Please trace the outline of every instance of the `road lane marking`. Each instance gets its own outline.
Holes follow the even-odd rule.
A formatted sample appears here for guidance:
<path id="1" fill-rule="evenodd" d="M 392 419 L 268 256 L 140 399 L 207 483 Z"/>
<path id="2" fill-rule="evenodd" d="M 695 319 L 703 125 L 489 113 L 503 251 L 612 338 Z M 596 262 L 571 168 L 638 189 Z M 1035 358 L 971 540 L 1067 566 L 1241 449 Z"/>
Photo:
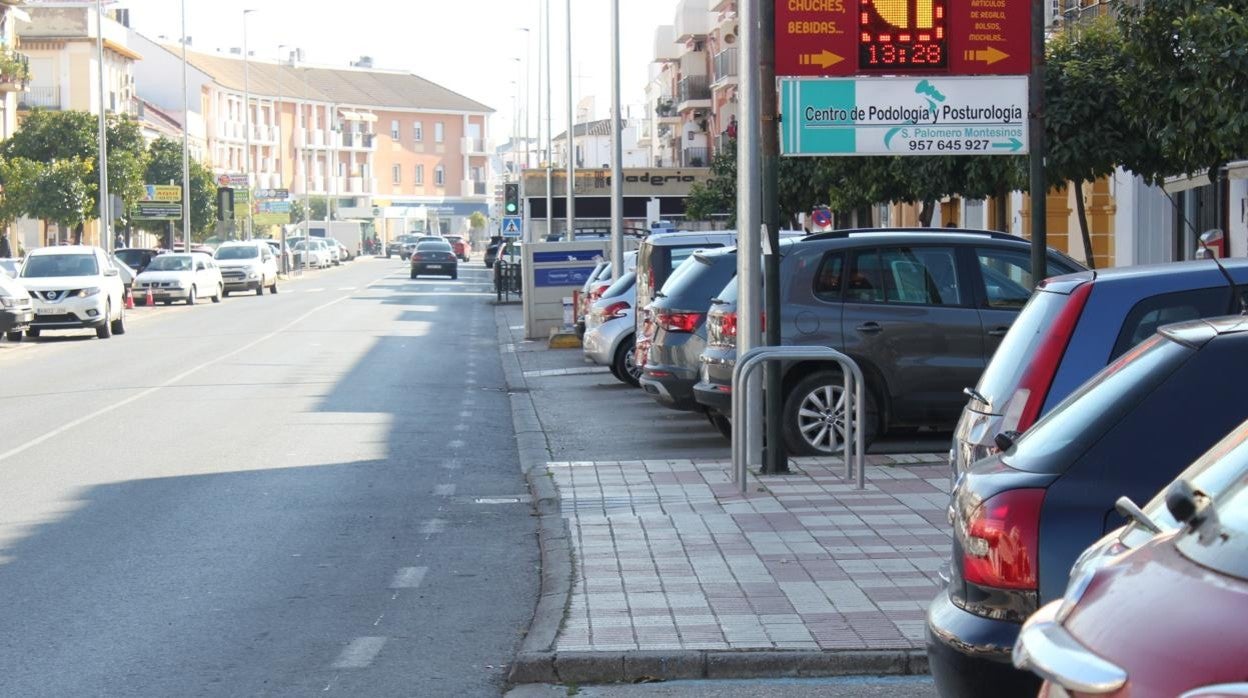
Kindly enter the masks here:
<path id="1" fill-rule="evenodd" d="M 319 288 L 305 289 L 304 292 L 309 293 L 315 293 L 322 292 L 326 290 L 324 287 Z"/>
<path id="2" fill-rule="evenodd" d="M 348 286 L 346 287 L 341 287 L 337 290 L 342 291 L 353 291 L 357 290 L 357 287 Z"/>
<path id="3" fill-rule="evenodd" d="M 457 439 L 449 442 L 447 447 L 454 449 L 459 449 L 465 447 L 465 442 L 461 440 Z"/>
<path id="4" fill-rule="evenodd" d="M 455 484 L 441 484 L 436 486 L 435 485 L 434 494 L 440 496 L 453 496 L 457 487 Z"/>
<path id="5" fill-rule="evenodd" d="M 396 574 L 390 585 L 390 589 L 410 589 L 419 587 L 423 580 L 427 572 L 428 567 L 403 567 Z"/>
<path id="6" fill-rule="evenodd" d="M 343 650 L 331 666 L 334 669 L 359 669 L 368 667 L 375 659 L 387 641 L 386 637 L 365 636 L 353 639 Z"/>
<path id="7" fill-rule="evenodd" d="M 436 518 L 424 522 L 421 526 L 421 533 L 428 535 L 440 533 L 444 530 L 447 522 L 445 520 Z"/>
<path id="8" fill-rule="evenodd" d="M 64 424 L 59 427 L 1 453 L 0 462 L 4 461 L 97 418 L 110 413 L 180 382 L 198 372 L 248 351 L 254 347 L 277 336 L 317 313 L 348 298 L 345 296 L 317 306 L 278 329 L 222 355 L 191 368 L 157 385 L 147 389 Z"/>

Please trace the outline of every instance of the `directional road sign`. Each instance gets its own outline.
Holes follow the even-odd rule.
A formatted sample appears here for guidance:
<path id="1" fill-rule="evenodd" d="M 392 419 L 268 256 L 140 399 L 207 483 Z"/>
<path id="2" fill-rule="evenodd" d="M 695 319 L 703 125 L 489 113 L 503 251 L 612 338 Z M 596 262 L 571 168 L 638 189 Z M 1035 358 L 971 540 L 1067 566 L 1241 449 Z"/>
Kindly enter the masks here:
<path id="1" fill-rule="evenodd" d="M 785 79 L 781 81 L 782 154 L 802 156 L 833 155 L 908 155 L 1025 154 L 1027 141 L 1028 78 L 1024 76 L 999 77 L 867 78 L 840 79 L 830 78 Z"/>
<path id="2" fill-rule="evenodd" d="M 510 238 L 517 238 L 521 236 L 522 228 L 522 218 L 517 216 L 509 216 L 503 218 L 502 225 L 502 236 Z"/>
<path id="3" fill-rule="evenodd" d="M 847 76 L 867 74 L 911 75 L 1027 75 L 1030 70 L 1029 38 L 1030 26 L 1030 0 L 775 0 L 776 24 L 776 74 L 783 76 Z"/>

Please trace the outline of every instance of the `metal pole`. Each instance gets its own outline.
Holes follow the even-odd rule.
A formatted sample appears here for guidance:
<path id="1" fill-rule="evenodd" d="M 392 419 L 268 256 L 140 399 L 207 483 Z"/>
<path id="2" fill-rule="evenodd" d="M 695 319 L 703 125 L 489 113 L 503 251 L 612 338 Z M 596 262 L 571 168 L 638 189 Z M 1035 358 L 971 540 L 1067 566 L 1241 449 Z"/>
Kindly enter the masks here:
<path id="1" fill-rule="evenodd" d="M 1032 67 L 1029 82 L 1029 180 L 1031 235 L 1031 267 L 1033 282 L 1037 284 L 1047 276 L 1047 257 L 1046 200 L 1047 188 L 1044 169 L 1045 150 L 1044 127 L 1044 3 L 1033 1 L 1031 11 L 1031 42 L 1030 46 Z"/>
<path id="2" fill-rule="evenodd" d="M 183 237 L 187 244 L 187 252 L 189 252 L 193 225 L 191 210 L 190 164 L 189 137 L 189 111 L 186 14 L 186 0 L 181 1 L 181 36 L 183 128 L 182 133 L 182 178 L 183 188 L 182 197 Z"/>
<path id="3" fill-rule="evenodd" d="M 310 268 L 310 220 L 311 216 L 310 199 L 310 190 L 312 159 L 313 152 L 311 147 L 312 143 L 311 125 L 313 108 L 308 99 L 308 76 L 309 70 L 305 67 L 303 73 L 304 106 L 306 110 L 304 117 L 304 138 L 305 166 L 304 189 L 303 243 L 305 247 L 303 254 L 303 265 L 305 272 Z"/>
<path id="4" fill-rule="evenodd" d="M 553 231 L 553 146 L 552 123 L 552 94 L 553 90 L 551 60 L 551 11 L 550 0 L 545 0 L 545 50 L 546 122 L 546 217 L 547 226 L 546 231 L 548 237 Z"/>
<path id="5" fill-rule="evenodd" d="M 758 67 L 763 56 L 759 33 L 760 4 L 771 0 L 742 0 L 739 4 L 740 28 L 739 75 L 739 104 L 744 112 L 739 122 L 737 211 L 738 237 L 738 352 L 742 354 L 761 345 L 761 246 L 760 231 L 762 223 L 761 160 L 761 104 L 763 87 Z M 743 407 L 756 415 L 762 410 L 760 377 L 756 376 L 746 384 Z M 761 435 L 756 427 L 745 434 L 747 444 L 745 461 L 748 465 L 761 450 Z M 732 415 L 737 427 L 760 424 L 759 420 L 742 413 Z"/>
<path id="6" fill-rule="evenodd" d="M 248 240 L 252 239 L 252 230 L 253 226 L 251 197 L 252 191 L 251 178 L 251 132 L 249 76 L 248 23 L 247 16 L 255 10 L 243 10 L 243 46 L 244 68 L 244 101 L 245 131 L 245 147 L 244 160 L 248 208 L 244 238 Z"/>
<path id="7" fill-rule="evenodd" d="M 612 84 L 611 91 L 612 106 L 611 129 L 611 251 L 612 279 L 617 280 L 622 276 L 624 263 L 623 238 L 623 214 L 622 133 L 623 125 L 621 99 L 621 71 L 620 0 L 612 0 L 611 32 L 612 30 L 611 59 Z"/>
<path id="8" fill-rule="evenodd" d="M 276 75 L 278 91 L 278 96 L 274 108 L 274 117 L 277 134 L 277 146 L 278 152 L 284 155 L 285 145 L 282 137 L 281 116 L 280 112 L 283 99 L 281 75 L 284 62 L 282 55 L 282 50 L 289 47 L 284 45 L 278 45 L 278 62 Z M 289 275 L 292 271 L 288 266 L 287 252 L 288 253 L 286 225 L 280 225 L 281 272 Z M 282 164 L 283 157 L 279 157 L 277 162 L 278 188 L 283 188 L 284 180 Z"/>
<path id="9" fill-rule="evenodd" d="M 337 105 L 332 103 L 327 110 L 327 125 L 329 129 L 328 134 L 327 169 L 331 178 L 326 187 L 327 198 L 325 209 L 326 235 L 330 228 L 329 222 L 332 218 L 331 206 L 337 191 L 338 154 L 334 143 L 335 125 Z"/>
<path id="10" fill-rule="evenodd" d="M 111 221 L 108 184 L 109 182 L 107 160 L 107 121 L 106 116 L 103 38 L 103 30 L 101 0 L 96 0 L 95 5 L 97 40 L 97 71 L 99 98 L 98 131 L 99 189 L 98 214 L 100 219 L 101 246 L 110 252 L 115 251 L 115 242 L 111 233 Z"/>
<path id="11" fill-rule="evenodd" d="M 531 83 L 530 79 L 532 70 L 531 61 L 531 30 L 526 27 L 521 29 L 526 35 L 526 47 L 524 79 L 524 164 L 520 171 L 523 178 L 523 171 L 530 167 L 530 134 L 529 127 L 531 103 Z"/>
<path id="12" fill-rule="evenodd" d="M 778 95 L 776 90 L 774 29 L 775 25 L 775 5 L 772 1 L 759 4 L 760 16 L 758 35 L 761 58 L 759 65 L 761 96 L 761 182 L 762 220 L 767 236 L 764 263 L 765 345 L 778 347 L 781 343 L 781 324 L 779 235 L 780 221 L 778 181 L 779 145 Z M 763 471 L 767 473 L 785 473 L 789 471 L 782 425 L 782 365 L 776 361 L 765 365 L 765 443 Z"/>
<path id="13" fill-rule="evenodd" d="M 572 42 L 572 27 L 571 0 L 566 0 L 567 107 L 568 125 L 567 129 L 566 198 L 566 240 L 575 241 L 575 210 L 574 189 L 575 181 L 574 138 L 574 124 Z"/>

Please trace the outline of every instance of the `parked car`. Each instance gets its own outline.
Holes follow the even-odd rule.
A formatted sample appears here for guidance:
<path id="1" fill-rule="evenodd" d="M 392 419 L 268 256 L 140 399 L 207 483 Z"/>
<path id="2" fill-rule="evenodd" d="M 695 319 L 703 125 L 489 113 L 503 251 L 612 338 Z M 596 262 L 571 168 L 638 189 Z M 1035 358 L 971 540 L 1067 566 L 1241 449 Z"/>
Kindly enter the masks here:
<path id="1" fill-rule="evenodd" d="M 263 240 L 270 248 L 273 254 L 277 257 L 279 265 L 279 270 L 285 272 L 292 270 L 295 265 L 295 257 L 292 248 L 294 238 L 287 238 L 286 242 L 285 257 L 285 264 L 282 263 L 282 240 L 268 239 Z"/>
<path id="2" fill-rule="evenodd" d="M 407 234 L 397 236 L 387 244 L 386 251 L 387 258 L 390 258 L 397 254 L 401 259 L 406 260 L 408 255 L 406 248 L 408 243 L 414 241 L 416 236 Z"/>
<path id="3" fill-rule="evenodd" d="M 704 411 L 695 399 L 693 389 L 700 376 L 700 357 L 706 346 L 706 315 L 711 302 L 737 274 L 737 249 L 730 247 L 695 252 L 673 273 L 649 306 L 652 334 L 647 337 L 648 350 L 640 381 L 641 388 L 664 406 L 682 411 Z"/>
<path id="4" fill-rule="evenodd" d="M 309 240 L 300 240 L 294 244 L 293 248 L 295 257 L 295 262 L 297 266 L 323 269 L 332 266 L 328 250 L 323 240 L 316 238 Z"/>
<path id="5" fill-rule="evenodd" d="M 461 262 L 469 262 L 471 250 L 470 242 L 463 236 L 459 235 L 452 235 L 445 238 L 452 246 L 454 252 Z"/>
<path id="6" fill-rule="evenodd" d="M 576 330 L 579 336 L 583 339 L 586 329 L 587 317 L 593 304 L 602 297 L 609 287 L 615 283 L 613 266 L 609 260 L 601 260 L 584 283 L 580 292 L 577 296 L 578 306 L 575 310 L 576 320 Z M 637 252 L 634 250 L 625 252 L 623 257 L 624 261 L 623 274 L 635 271 Z"/>
<path id="7" fill-rule="evenodd" d="M 34 318 L 34 310 L 33 301 L 28 291 L 20 284 L 6 273 L 0 273 L 0 335 L 11 341 L 20 342 L 23 336 L 23 332 L 28 329 Z"/>
<path id="8" fill-rule="evenodd" d="M 492 240 L 487 246 L 483 258 L 483 262 L 487 268 L 493 268 L 497 260 L 499 253 L 505 246 L 507 240 L 501 239 Z"/>
<path id="9" fill-rule="evenodd" d="M 152 259 L 167 251 L 162 249 L 152 248 L 121 248 L 114 251 L 114 255 L 132 269 L 136 274 L 141 273 Z"/>
<path id="10" fill-rule="evenodd" d="M 262 241 L 233 241 L 224 243 L 218 247 L 214 255 L 224 284 L 224 295 L 228 296 L 233 291 L 255 290 L 256 295 L 263 295 L 266 288 L 272 293 L 278 293 L 278 274 L 277 259 L 268 245 Z"/>
<path id="11" fill-rule="evenodd" d="M 927 616 L 927 642 L 930 670 L 942 695 L 973 696 L 1025 695 L 1039 688 L 1035 677 L 1015 669 L 1009 658 L 1023 620 L 1038 607 L 1061 596 L 1073 564 L 1082 550 L 1122 522 L 1114 508 L 1120 495 L 1142 502 L 1247 417 L 1248 406 L 1224 386 L 1248 382 L 1248 364 L 1241 360 L 1248 348 L 1248 318 L 1238 316 L 1168 325 L 1097 373 L 1018 439 L 1000 438 L 1001 453 L 973 464 L 956 479 L 950 511 L 953 535 L 949 582 L 932 603 Z"/>
<path id="12" fill-rule="evenodd" d="M 635 387 L 639 385 L 640 370 L 634 360 L 635 329 L 634 316 L 634 305 L 636 297 L 636 271 L 630 271 L 611 285 L 591 307 L 586 319 L 586 330 L 583 340 L 583 354 L 595 363 L 609 367 L 616 378 Z"/>
<path id="13" fill-rule="evenodd" d="M 1218 490 L 1206 490 L 1184 477 L 1173 483 L 1163 492 L 1168 517 L 1182 526 L 1176 530 L 1162 528 L 1146 542 L 1074 577 L 1062 599 L 1049 602 L 1026 621 L 1013 652 L 1014 665 L 1044 678 L 1041 696 L 1081 696 L 1210 698 L 1248 695 L 1244 657 L 1248 641 L 1248 624 L 1243 623 L 1248 601 L 1248 463 L 1245 444 L 1248 435 L 1242 427 L 1214 448 L 1219 458 L 1234 461 L 1237 472 Z"/>
<path id="14" fill-rule="evenodd" d="M 840 231 L 809 236 L 789 246 L 781 261 L 782 344 L 828 346 L 846 353 L 860 365 L 865 376 L 865 441 L 894 429 L 926 426 L 947 429 L 955 424 L 962 406 L 962 388 L 976 380 L 1018 311 L 992 307 L 986 264 L 1013 264 L 1029 270 L 1030 243 L 1017 237 L 990 231 L 889 229 Z M 788 452 L 800 455 L 832 454 L 843 448 L 842 379 L 837 365 L 818 361 L 782 362 L 784 374 L 783 419 Z M 735 365 L 735 305 L 719 305 L 717 322 L 731 322 L 732 332 L 723 332 L 706 358 L 695 395 L 707 406 L 725 415 L 730 410 L 732 369 Z M 1079 263 L 1049 249 L 1049 271 L 1056 275 L 1081 270 Z M 1009 293 L 1026 295 L 1030 291 L 1021 283 L 1010 282 Z"/>
<path id="15" fill-rule="evenodd" d="M 342 242 L 334 238 L 327 238 L 327 243 L 332 246 L 336 246 L 339 252 L 339 258 L 341 262 L 346 262 L 351 260 L 353 256 L 349 248 Z"/>
<path id="16" fill-rule="evenodd" d="M 0 275 L 6 275 L 10 278 L 17 278 L 23 260 L 16 258 L 0 258 Z"/>
<path id="17" fill-rule="evenodd" d="M 337 266 L 342 263 L 341 250 L 334 240 L 325 238 L 314 238 L 311 239 L 316 241 L 323 249 L 328 260 L 330 266 Z"/>
<path id="18" fill-rule="evenodd" d="M 32 296 L 35 314 L 26 335 L 37 338 L 43 330 L 94 328 L 98 338 L 105 339 L 126 332 L 125 317 L 124 286 L 119 272 L 103 249 L 91 246 L 73 245 L 40 248 L 29 252 L 22 267 L 18 281 Z"/>
<path id="19" fill-rule="evenodd" d="M 144 304 L 150 288 L 153 302 L 160 302 L 168 305 L 174 301 L 185 301 L 187 305 L 194 305 L 198 299 L 209 298 L 215 303 L 220 302 L 224 294 L 224 282 L 220 270 L 212 257 L 199 253 L 171 253 L 154 258 L 143 272 L 136 277 L 133 291 Z"/>
<path id="20" fill-rule="evenodd" d="M 1025 305 L 973 389 L 965 390 L 968 399 L 956 428 L 950 457 L 955 476 L 977 460 L 997 452 L 993 439 L 1001 432 L 1023 432 L 1090 376 L 1149 336 L 1162 324 L 1238 312 L 1240 298 L 1213 260 L 1116 268 L 1049 279 L 1041 284 L 1029 301 L 1006 282 L 1031 280 L 1019 270 L 1021 258 L 1011 266 L 980 263 L 988 280 L 1000 276 L 996 283 L 989 282 L 989 304 L 1005 310 Z M 1248 259 L 1226 259 L 1222 263 L 1235 284 L 1248 284 Z"/>
<path id="21" fill-rule="evenodd" d="M 451 245 L 443 240 L 427 240 L 418 244 L 411 256 L 411 263 L 410 278 L 414 279 L 423 274 L 433 273 L 439 275 L 446 275 L 453 279 L 458 279 L 458 260 L 453 251 Z"/>

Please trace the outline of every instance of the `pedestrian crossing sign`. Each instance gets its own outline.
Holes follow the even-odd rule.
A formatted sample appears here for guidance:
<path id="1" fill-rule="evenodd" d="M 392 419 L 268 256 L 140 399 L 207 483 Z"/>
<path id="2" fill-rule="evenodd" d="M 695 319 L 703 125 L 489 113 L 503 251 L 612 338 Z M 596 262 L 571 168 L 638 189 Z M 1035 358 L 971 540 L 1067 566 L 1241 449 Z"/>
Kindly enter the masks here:
<path id="1" fill-rule="evenodd" d="M 521 236 L 522 224 L 522 219 L 519 217 L 508 216 L 503 218 L 502 229 L 502 233 L 504 237 L 517 238 Z"/>

